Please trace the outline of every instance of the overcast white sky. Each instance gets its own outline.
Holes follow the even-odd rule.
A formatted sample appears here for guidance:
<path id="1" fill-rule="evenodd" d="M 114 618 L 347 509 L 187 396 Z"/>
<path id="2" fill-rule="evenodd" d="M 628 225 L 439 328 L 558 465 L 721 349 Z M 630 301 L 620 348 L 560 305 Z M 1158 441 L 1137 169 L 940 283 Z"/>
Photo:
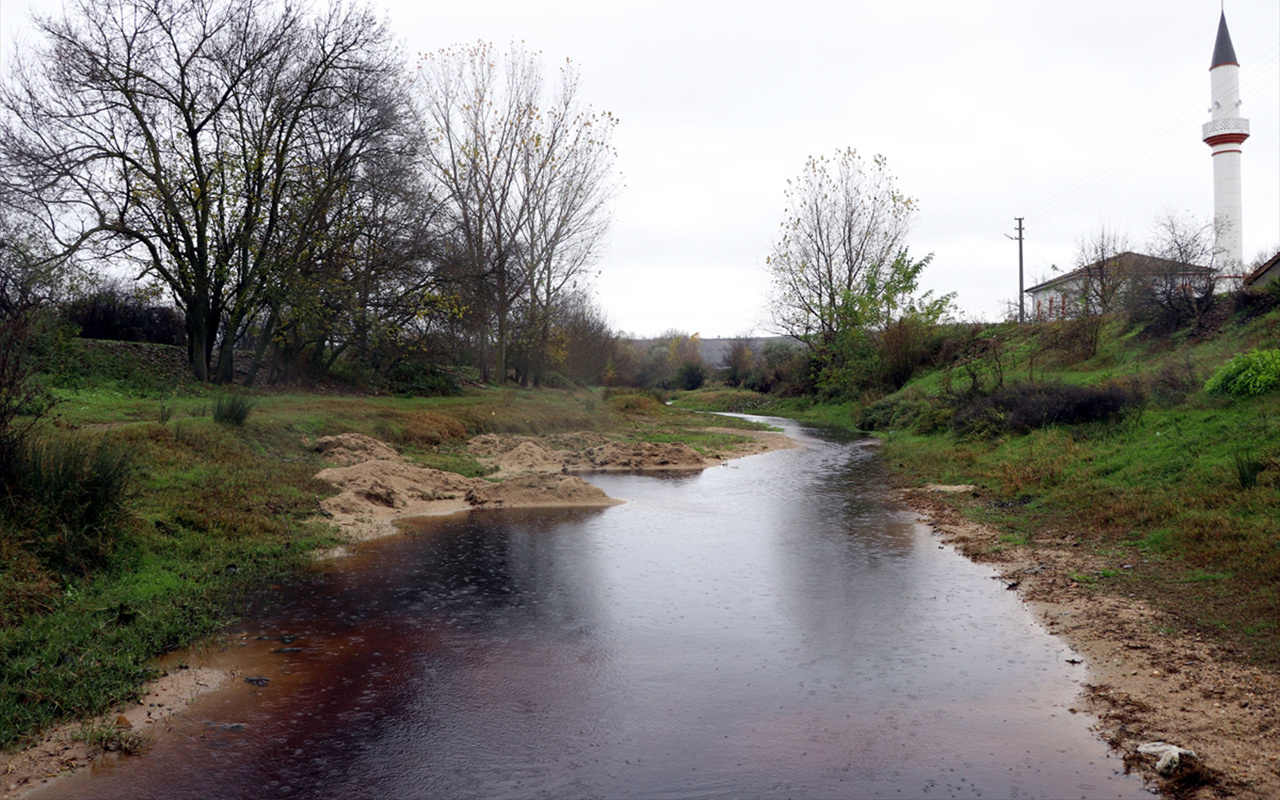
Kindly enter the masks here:
<path id="1" fill-rule="evenodd" d="M 890 0 L 753 2 L 633 0 L 470 0 L 466 3 L 372 0 L 392 21 L 410 55 L 483 38 L 504 48 L 515 39 L 544 54 L 549 69 L 568 56 L 579 66 L 585 100 L 620 117 L 616 141 L 622 185 L 611 234 L 600 260 L 596 295 L 615 327 L 648 336 L 673 327 L 710 337 L 767 331 L 765 259 L 781 222 L 785 181 L 799 173 L 807 157 L 853 146 L 865 155 L 884 154 L 902 189 L 920 202 L 911 242 L 912 255 L 935 255 L 923 283 L 938 292 L 954 292 L 967 317 L 997 320 L 1018 291 L 1014 216 L 1025 216 L 1027 286 L 1049 274 L 1050 265 L 1073 266 L 1078 239 L 1105 224 L 1126 233 L 1140 247 L 1158 213 L 1169 210 L 1206 217 L 1212 213 L 1212 165 L 1199 126 L 1208 119 L 1210 62 L 1219 14 L 1219 0 Z M 1243 108 L 1254 135 L 1243 147 L 1245 258 L 1280 243 L 1280 6 L 1275 0 L 1228 0 L 1225 10 L 1241 68 Z M 7 53 L 32 3 L 0 0 L 0 24 Z"/>

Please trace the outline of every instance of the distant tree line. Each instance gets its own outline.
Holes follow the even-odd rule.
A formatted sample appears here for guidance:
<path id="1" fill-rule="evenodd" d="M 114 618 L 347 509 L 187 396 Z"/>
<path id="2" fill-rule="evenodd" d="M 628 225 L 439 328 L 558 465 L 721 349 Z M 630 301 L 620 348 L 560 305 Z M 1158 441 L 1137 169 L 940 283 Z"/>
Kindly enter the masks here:
<path id="1" fill-rule="evenodd" d="M 487 44 L 446 49 L 406 63 L 387 23 L 365 7 L 339 1 L 322 8 L 262 0 L 71 0 L 62 13 L 35 17 L 36 44 L 17 55 L 0 91 L 0 200 L 11 249 L 23 247 L 31 274 L 60 275 L 71 318 L 86 332 L 103 331 L 110 317 L 133 334 L 186 345 L 194 377 L 215 382 L 291 379 L 344 371 L 375 376 L 441 364 L 470 366 L 482 380 L 542 383 L 554 375 L 604 373 L 605 365 L 569 364 L 576 357 L 599 361 L 599 339 L 613 337 L 589 297 L 591 271 L 609 222 L 614 187 L 613 117 L 584 103 L 572 63 L 548 77 L 537 55 L 516 47 L 504 53 Z M 150 310 L 172 304 L 176 318 Z"/>

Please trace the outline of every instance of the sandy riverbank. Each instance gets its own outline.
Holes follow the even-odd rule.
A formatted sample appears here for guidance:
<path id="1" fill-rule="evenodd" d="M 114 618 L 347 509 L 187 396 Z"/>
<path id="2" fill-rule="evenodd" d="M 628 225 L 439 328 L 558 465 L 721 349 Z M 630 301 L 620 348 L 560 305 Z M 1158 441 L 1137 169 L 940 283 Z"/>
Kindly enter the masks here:
<path id="1" fill-rule="evenodd" d="M 564 434 L 542 437 L 484 435 L 468 442 L 468 450 L 482 463 L 497 469 L 490 479 L 471 478 L 414 464 L 384 442 L 357 433 L 319 439 L 312 445 L 324 460 L 336 465 L 316 474 L 339 492 L 321 502 L 322 512 L 352 543 L 397 533 L 396 520 L 415 516 L 442 515 L 491 508 L 537 507 L 604 507 L 621 504 L 577 475 L 605 471 L 697 470 L 721 465 L 730 459 L 798 446 L 782 433 L 712 428 L 713 432 L 738 434 L 749 438 L 730 450 L 705 457 L 684 443 L 620 443 L 597 433 Z M 145 745 L 148 738 L 167 731 L 170 719 L 203 695 L 231 682 L 230 671 L 205 667 L 187 668 L 175 653 L 161 661 L 161 677 L 144 688 L 141 702 L 124 705 L 88 724 L 99 729 L 116 728 L 120 738 Z M 48 731 L 37 744 L 16 754 L 0 754 L 0 800 L 14 800 L 62 776 L 91 765 L 103 751 L 75 737 L 84 726 L 73 722 Z M 341 548 L 320 556 L 342 556 Z"/>
<path id="2" fill-rule="evenodd" d="M 325 459 L 340 465 L 322 471 L 315 476 L 338 489 L 340 493 L 321 502 L 321 507 L 335 525 L 355 542 L 395 533 L 395 520 L 409 517 L 450 514 L 473 509 L 548 506 L 598 507 L 621 504 L 578 476 L 590 472 L 698 470 L 723 464 L 728 459 L 796 446 L 782 433 L 734 430 L 729 432 L 749 437 L 733 450 L 705 456 L 684 443 L 621 443 L 597 433 L 585 432 L 542 437 L 483 435 L 470 440 L 467 449 L 481 463 L 497 470 L 490 478 L 469 478 L 415 464 L 403 458 L 386 444 L 356 433 L 318 440 L 315 445 Z"/>
<path id="3" fill-rule="evenodd" d="M 973 487 L 934 487 L 902 491 L 903 499 L 920 513 L 934 532 L 969 557 L 996 565 L 1008 589 L 1017 592 L 1037 613 L 1050 632 L 1065 639 L 1081 656 L 1080 670 L 1087 670 L 1086 691 L 1078 709 L 1097 716 L 1099 733 L 1123 756 L 1128 767 L 1138 770 L 1167 796 L 1182 798 L 1247 798 L 1261 800 L 1280 797 L 1280 682 L 1275 675 L 1232 661 L 1211 642 L 1174 635 L 1175 627 L 1141 601 L 1095 593 L 1072 577 L 1091 574 L 1107 565 L 1090 563 L 1090 557 L 1065 538 L 1060 542 L 1039 540 L 1036 549 L 1001 542 L 998 532 L 965 519 L 938 498 L 946 491 L 973 492 Z M 1156 774 L 1156 757 L 1137 752 L 1140 744 L 1161 741 L 1194 751 L 1198 755 L 1168 776 Z"/>

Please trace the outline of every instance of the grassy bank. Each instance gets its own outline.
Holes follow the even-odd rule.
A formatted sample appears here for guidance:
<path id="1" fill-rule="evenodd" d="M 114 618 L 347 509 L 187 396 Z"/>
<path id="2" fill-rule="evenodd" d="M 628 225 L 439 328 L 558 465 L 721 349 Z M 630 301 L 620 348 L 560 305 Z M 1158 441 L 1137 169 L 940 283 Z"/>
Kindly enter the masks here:
<path id="1" fill-rule="evenodd" d="M 1116 319 L 1104 327 L 1096 354 L 1084 357 L 1047 346 L 1062 339 L 1062 325 L 992 326 L 978 335 L 994 343 L 982 361 L 960 360 L 924 371 L 892 395 L 841 404 L 819 403 L 810 398 L 776 399 L 738 390 L 710 389 L 676 399 L 684 407 L 774 414 L 872 432 L 884 439 L 883 456 L 907 484 L 974 484 L 976 493 L 946 498 L 970 518 L 999 527 L 1002 545 L 1054 546 L 1065 538 L 1076 551 L 1101 556 L 1108 566 L 1072 576 L 1088 590 L 1140 597 L 1171 613 L 1184 633 L 1209 637 L 1230 646 L 1240 659 L 1280 668 L 1280 392 L 1240 399 L 1206 392 L 1204 381 L 1236 353 L 1280 346 L 1280 319 L 1273 313 L 1252 319 L 1229 317 L 1211 336 L 1150 337 Z"/>
<path id="2" fill-rule="evenodd" d="M 9 525 L 0 534 L 0 747 L 18 747 L 54 721 L 90 717 L 134 696 L 153 672 L 153 658 L 216 631 L 233 619 L 249 593 L 284 572 L 302 567 L 316 549 L 335 543 L 338 534 L 320 517 L 319 501 L 335 491 L 311 476 L 326 466 L 309 444 L 318 437 L 354 431 L 386 440 L 415 462 L 473 477 L 488 471 L 464 450 L 466 438 L 483 433 L 543 434 L 585 430 L 609 432 L 630 440 L 685 441 L 706 453 L 733 443 L 733 434 L 701 432 L 706 417 L 668 408 L 649 396 L 591 391 L 469 390 L 463 397 L 405 398 L 338 395 L 224 392 L 136 363 L 131 371 L 109 359 L 77 357 L 78 370 L 51 377 L 59 402 L 39 438 L 101 446 L 129 454 L 129 487 L 120 518 L 97 533 L 95 559 L 70 565 L 45 558 L 29 532 Z M 249 409 L 241 425 L 224 419 L 228 399 Z"/>

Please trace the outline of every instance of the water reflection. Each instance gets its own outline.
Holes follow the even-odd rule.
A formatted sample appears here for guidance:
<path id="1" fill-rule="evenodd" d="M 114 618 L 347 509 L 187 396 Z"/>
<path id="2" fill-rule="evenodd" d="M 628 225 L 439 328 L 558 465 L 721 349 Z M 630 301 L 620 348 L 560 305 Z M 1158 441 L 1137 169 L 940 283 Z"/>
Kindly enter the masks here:
<path id="1" fill-rule="evenodd" d="M 591 480 L 629 504 L 599 511 L 499 511 L 421 522 L 412 536 L 376 542 L 342 565 L 302 577 L 265 598 L 234 657 L 271 681 L 266 687 L 239 686 L 200 704 L 150 756 L 58 786 L 59 797 L 658 797 L 1145 796 L 1136 779 L 1123 778 L 1083 720 L 1064 711 L 1074 691 L 1058 642 L 1040 632 L 986 571 L 942 549 L 885 496 L 875 460 L 859 442 L 794 432 L 806 447 L 745 459 L 695 475 L 596 475 Z"/>

